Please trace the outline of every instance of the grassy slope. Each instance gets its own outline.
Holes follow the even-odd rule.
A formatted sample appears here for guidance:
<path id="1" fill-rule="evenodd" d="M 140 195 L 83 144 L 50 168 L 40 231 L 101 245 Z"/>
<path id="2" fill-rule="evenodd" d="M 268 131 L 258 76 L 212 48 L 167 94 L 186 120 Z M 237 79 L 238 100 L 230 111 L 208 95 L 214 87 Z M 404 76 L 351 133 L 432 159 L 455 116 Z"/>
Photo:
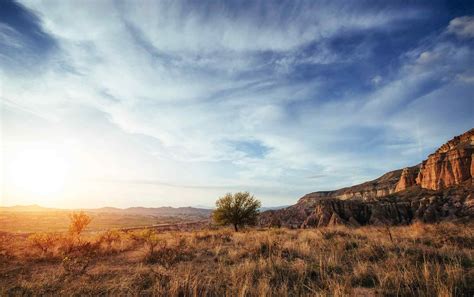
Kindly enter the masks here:
<path id="1" fill-rule="evenodd" d="M 382 295 L 403 296 L 472 296 L 474 292 L 474 234 L 472 226 L 462 226 L 450 224 L 430 225 L 415 224 L 411 226 L 387 228 L 369 227 L 350 229 L 344 227 L 303 230 L 276 229 L 268 230 L 251 230 L 235 233 L 225 229 L 189 232 L 167 232 L 158 234 L 160 244 L 151 257 L 146 257 L 146 248 L 126 234 L 122 234 L 121 239 L 110 247 L 98 246 L 85 272 L 75 272 L 64 264 L 63 257 L 56 245 L 50 256 L 44 256 L 30 247 L 24 236 L 4 237 L 0 242 L 0 295 L 17 294 L 72 294 L 95 295 L 106 294 L 117 295 L 226 296 L 313 296 L 317 294 L 331 296 L 363 295 L 368 296 Z M 93 242 L 97 239 L 90 236 L 82 240 Z M 81 260 L 81 254 L 74 256 Z"/>

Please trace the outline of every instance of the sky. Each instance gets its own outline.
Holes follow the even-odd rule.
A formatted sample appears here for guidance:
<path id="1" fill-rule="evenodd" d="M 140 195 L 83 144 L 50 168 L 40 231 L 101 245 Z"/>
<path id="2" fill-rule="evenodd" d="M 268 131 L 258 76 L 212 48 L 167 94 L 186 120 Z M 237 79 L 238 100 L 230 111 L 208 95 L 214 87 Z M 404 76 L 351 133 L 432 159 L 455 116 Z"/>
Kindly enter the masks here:
<path id="1" fill-rule="evenodd" d="M 84 1 L 0 1 L 1 196 L 0 205 L 35 204 L 59 207 L 212 206 L 217 198 L 228 192 L 249 191 L 262 201 L 264 206 L 289 205 L 308 192 L 336 189 L 376 178 L 385 172 L 417 164 L 444 142 L 474 126 L 474 1 Z"/>

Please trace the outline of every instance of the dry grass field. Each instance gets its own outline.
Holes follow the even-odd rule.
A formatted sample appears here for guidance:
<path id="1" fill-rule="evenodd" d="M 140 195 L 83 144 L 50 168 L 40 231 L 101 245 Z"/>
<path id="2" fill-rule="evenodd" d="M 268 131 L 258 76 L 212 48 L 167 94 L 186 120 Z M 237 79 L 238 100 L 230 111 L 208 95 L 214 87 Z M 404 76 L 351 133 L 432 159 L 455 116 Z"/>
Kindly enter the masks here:
<path id="1" fill-rule="evenodd" d="M 56 211 L 26 212 L 16 212 L 0 211 L 0 232 L 21 233 L 41 232 L 45 231 L 52 232 L 64 232 L 68 230 L 69 218 L 71 211 L 62 210 Z M 91 223 L 87 230 L 89 232 L 104 231 L 110 229 L 119 229 L 132 227 L 149 226 L 157 224 L 172 224 L 198 220 L 204 218 L 199 216 L 189 216 L 188 218 L 181 216 L 147 215 L 118 213 L 96 212 L 87 212 L 92 219 Z"/>
<path id="2" fill-rule="evenodd" d="M 474 229 L 472 225 L 458 225 L 445 223 L 434 225 L 415 224 L 410 226 L 390 227 L 367 227 L 352 229 L 341 227 L 299 230 L 279 229 L 249 229 L 239 232 L 223 229 L 183 232 L 157 232 L 150 230 L 140 230 L 127 233 L 116 231 L 81 235 L 73 238 L 68 233 L 20 235 L 2 233 L 0 241 L 0 296 L 61 295 L 76 295 L 95 296 L 99 295 L 182 296 L 474 296 Z"/>

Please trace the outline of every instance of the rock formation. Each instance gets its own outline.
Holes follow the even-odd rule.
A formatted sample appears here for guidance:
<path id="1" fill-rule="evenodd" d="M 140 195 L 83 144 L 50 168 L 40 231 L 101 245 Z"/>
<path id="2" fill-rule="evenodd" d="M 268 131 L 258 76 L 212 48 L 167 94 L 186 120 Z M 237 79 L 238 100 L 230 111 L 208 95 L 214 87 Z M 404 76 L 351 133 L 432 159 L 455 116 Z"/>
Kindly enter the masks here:
<path id="1" fill-rule="evenodd" d="M 420 168 L 419 166 L 416 166 L 412 167 L 408 167 L 404 168 L 402 172 L 399 180 L 395 188 L 395 192 L 398 192 L 406 189 L 415 185 L 417 176 L 419 174 Z"/>
<path id="2" fill-rule="evenodd" d="M 331 191 L 316 192 L 305 195 L 302 199 L 327 198 L 334 198 L 344 200 L 354 199 L 367 201 L 386 196 L 395 192 L 397 183 L 400 179 L 403 170 L 396 170 L 387 173 L 374 180 L 357 185 L 340 189 L 339 190 Z"/>
<path id="3" fill-rule="evenodd" d="M 469 220 L 474 219 L 474 188 L 471 180 L 460 185 L 440 191 L 429 190 L 416 186 L 404 191 L 384 197 L 376 201 L 344 200 L 333 198 L 324 198 L 314 199 L 311 203 L 308 199 L 299 200 L 297 204 L 284 209 L 263 212 L 260 217 L 260 225 L 265 226 L 283 226 L 293 228 L 304 228 L 329 226 L 341 224 L 356 226 L 371 224 L 376 225 L 391 225 L 408 224 L 415 221 L 430 222 L 436 222 L 442 220 Z"/>
<path id="4" fill-rule="evenodd" d="M 429 156 L 427 160 L 423 161 L 419 172 L 416 181 L 422 188 L 437 190 L 457 185 L 473 177 L 474 175 L 474 129 L 471 130 L 451 140 L 442 146 L 434 153 Z"/>
<path id="5" fill-rule="evenodd" d="M 341 224 L 356 226 L 371 224 L 379 225 L 386 224 L 407 224 L 414 221 L 433 222 L 443 220 L 474 219 L 474 128 L 451 140 L 442 146 L 419 165 L 389 172 L 374 180 L 354 186 L 332 191 L 316 192 L 305 195 L 294 205 L 283 209 L 263 212 L 260 216 L 260 225 L 265 226 L 283 226 L 294 228 L 320 227 Z"/>

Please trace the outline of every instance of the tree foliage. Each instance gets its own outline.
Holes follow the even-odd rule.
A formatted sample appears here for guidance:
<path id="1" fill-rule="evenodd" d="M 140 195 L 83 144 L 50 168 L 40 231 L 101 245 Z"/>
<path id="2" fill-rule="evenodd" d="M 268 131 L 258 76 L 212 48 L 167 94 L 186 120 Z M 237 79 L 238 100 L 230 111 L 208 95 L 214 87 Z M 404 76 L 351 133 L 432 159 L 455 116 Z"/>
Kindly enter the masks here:
<path id="1" fill-rule="evenodd" d="M 213 218 L 214 222 L 220 225 L 233 225 L 236 232 L 241 227 L 247 225 L 255 225 L 257 221 L 259 213 L 259 209 L 261 206 L 261 202 L 248 192 L 238 192 L 234 194 L 228 193 L 224 196 L 219 198 L 216 202 L 216 208 L 213 213 Z"/>

